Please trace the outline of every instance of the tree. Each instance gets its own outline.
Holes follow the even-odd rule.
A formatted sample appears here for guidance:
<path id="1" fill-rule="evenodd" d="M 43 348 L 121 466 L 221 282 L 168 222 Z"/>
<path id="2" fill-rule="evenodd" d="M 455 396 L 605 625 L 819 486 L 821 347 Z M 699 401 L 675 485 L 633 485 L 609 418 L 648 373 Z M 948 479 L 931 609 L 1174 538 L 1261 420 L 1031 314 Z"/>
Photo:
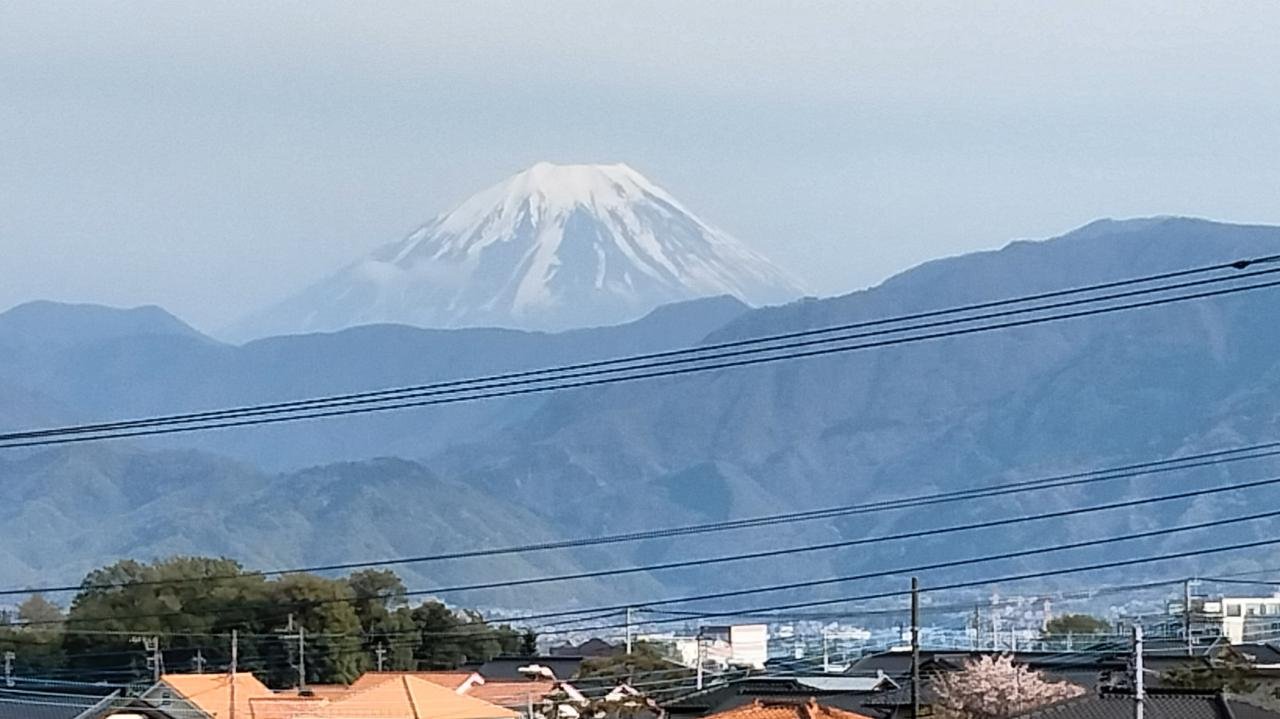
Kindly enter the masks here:
<path id="1" fill-rule="evenodd" d="M 1176 688 L 1205 690 L 1217 692 L 1224 691 L 1236 694 L 1249 694 L 1259 689 L 1259 684 L 1253 678 L 1253 667 L 1235 652 L 1228 652 L 1223 656 L 1208 663 L 1190 662 L 1175 667 L 1161 674 L 1162 684 Z"/>
<path id="2" fill-rule="evenodd" d="M 1057 637 L 1075 635 L 1104 634 L 1111 631 L 1111 626 L 1109 622 L 1103 619 L 1086 614 L 1064 614 L 1048 620 L 1043 631 L 1046 636 Z"/>
<path id="3" fill-rule="evenodd" d="M 46 630 L 54 628 L 63 618 L 62 610 L 58 606 L 46 599 L 40 593 L 35 593 L 22 602 L 17 609 L 17 616 L 20 623 L 36 625 Z"/>
<path id="4" fill-rule="evenodd" d="M 330 579 L 309 574 L 289 574 L 272 583 L 272 598 L 279 611 L 290 610 L 295 630 L 301 628 L 314 638 L 306 643 L 307 683 L 350 683 L 369 667 L 369 658 L 363 649 L 361 640 L 362 628 L 354 605 L 355 594 L 346 581 Z M 284 666 L 272 672 L 275 684 L 285 684 L 291 680 L 291 667 Z M 296 661 L 296 652 L 290 657 Z"/>
<path id="5" fill-rule="evenodd" d="M 1012 657 L 1007 655 L 995 657 L 987 655 L 966 662 L 960 670 L 941 674 L 933 679 L 931 685 L 937 696 L 934 711 L 956 719 L 999 719 L 1023 713 L 1040 706 L 1080 695 L 1086 691 L 1081 687 L 1066 682 L 1054 683 L 1046 681 L 1041 673 L 1013 663 Z"/>

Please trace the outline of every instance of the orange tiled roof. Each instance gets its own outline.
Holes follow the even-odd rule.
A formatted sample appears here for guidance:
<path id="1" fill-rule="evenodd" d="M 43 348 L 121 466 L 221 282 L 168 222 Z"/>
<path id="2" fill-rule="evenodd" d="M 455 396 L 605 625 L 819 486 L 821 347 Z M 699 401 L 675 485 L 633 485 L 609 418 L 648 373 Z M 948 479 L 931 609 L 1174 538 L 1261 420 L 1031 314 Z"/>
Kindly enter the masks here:
<path id="1" fill-rule="evenodd" d="M 703 719 L 870 719 L 864 715 L 818 703 L 815 699 L 811 698 L 803 702 L 769 701 L 763 702 L 758 699 L 749 704 L 723 712 L 710 715 Z"/>
<path id="2" fill-rule="evenodd" d="M 364 689 L 354 690 L 343 697 L 326 705 L 299 715 L 296 719 L 519 719 L 517 713 L 472 697 L 461 695 L 446 687 L 414 676 L 402 674 L 373 684 Z"/>
<path id="3" fill-rule="evenodd" d="M 539 702 L 547 695 L 555 691 L 557 682 L 550 680 L 507 681 L 495 680 L 486 680 L 481 684 L 474 684 L 464 693 L 468 696 L 506 707 L 525 707 L 529 701 Z"/>
<path id="4" fill-rule="evenodd" d="M 312 697 L 284 694 L 268 697 L 256 697 L 249 700 L 251 711 L 251 719 L 291 719 L 300 714 L 304 714 L 328 703 L 327 699 L 319 697 Z"/>
<path id="5" fill-rule="evenodd" d="M 231 699 L 230 676 L 226 674 L 166 674 L 161 677 L 161 682 L 198 709 L 214 719 L 229 719 Z M 273 692 L 263 684 L 250 672 L 235 674 L 235 709 L 236 719 L 252 719 L 251 700 L 275 696 Z"/>
<path id="6" fill-rule="evenodd" d="M 467 671 L 415 671 L 411 672 L 389 671 L 387 672 L 367 672 L 362 675 L 351 685 L 350 689 L 364 689 L 385 681 L 405 676 L 416 677 L 457 691 L 466 686 L 470 680 L 479 678 L 477 674 Z"/>
<path id="7" fill-rule="evenodd" d="M 318 685 L 308 685 L 307 690 L 313 697 L 323 698 L 333 700 L 346 694 L 352 690 L 352 687 L 340 684 L 322 684 Z"/>

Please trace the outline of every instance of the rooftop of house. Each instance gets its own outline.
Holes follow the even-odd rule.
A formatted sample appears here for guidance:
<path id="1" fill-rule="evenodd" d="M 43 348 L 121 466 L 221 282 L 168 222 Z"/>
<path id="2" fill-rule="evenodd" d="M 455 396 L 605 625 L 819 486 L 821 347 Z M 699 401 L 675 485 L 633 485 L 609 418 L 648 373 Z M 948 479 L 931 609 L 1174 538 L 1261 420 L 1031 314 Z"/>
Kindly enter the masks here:
<path id="1" fill-rule="evenodd" d="M 1280 714 L 1257 706 L 1246 701 L 1221 694 L 1196 691 L 1154 690 L 1147 693 L 1144 701 L 1145 715 L 1151 719 L 1280 719 Z M 1053 704 L 1019 715 L 1020 719 L 1131 719 L 1134 713 L 1134 695 L 1127 692 L 1105 691 L 1098 693 L 1085 695 Z"/>
<path id="2" fill-rule="evenodd" d="M 1280 665 L 1280 647 L 1269 643 L 1250 643 L 1244 644 L 1232 645 L 1228 648 L 1250 663 L 1260 665 Z"/>
<path id="3" fill-rule="evenodd" d="M 483 682 L 482 678 L 475 672 L 463 670 L 456 671 L 409 671 L 365 672 L 351 685 L 350 689 L 363 689 L 385 681 L 405 676 L 410 676 L 425 680 L 448 688 L 460 693 L 464 693 L 466 689 L 473 684 Z"/>
<path id="4" fill-rule="evenodd" d="M 498 657 L 468 668 L 473 669 L 487 680 L 512 680 L 529 679 L 531 671 L 537 669 L 550 671 L 551 676 L 542 677 L 562 680 L 570 679 L 576 675 L 584 659 L 582 656 L 539 656 L 508 656 Z"/>
<path id="5" fill-rule="evenodd" d="M 295 719 L 445 719 L 517 719 L 519 715 L 515 712 L 479 699 L 459 694 L 452 689 L 415 676 L 404 674 L 388 680 L 377 682 L 363 689 L 356 689 L 337 699 L 304 714 L 295 715 Z"/>
<path id="6" fill-rule="evenodd" d="M 0 719 L 74 719 L 97 706 L 103 705 L 118 695 L 117 689 L 113 687 L 72 686 L 60 684 L 15 681 L 12 688 L 0 683 Z"/>
<path id="7" fill-rule="evenodd" d="M 466 696 L 482 700 L 504 707 L 524 707 L 531 702 L 539 702 L 557 689 L 558 683 L 552 680 L 527 680 L 507 681 L 486 679 L 481 683 L 472 684 L 465 692 Z"/>
<path id="8" fill-rule="evenodd" d="M 213 719 L 228 719 L 231 714 L 231 674 L 164 674 L 159 685 L 149 693 L 159 692 L 160 696 L 151 698 L 151 703 L 163 709 L 163 691 L 173 691 L 177 698 L 183 699 Z M 277 696 L 274 692 L 259 681 L 252 673 L 239 672 L 234 675 L 235 687 L 235 715 L 240 718 L 252 717 L 251 700 Z M 157 698 L 162 702 L 157 704 Z"/>
<path id="9" fill-rule="evenodd" d="M 739 707 L 711 715 L 715 719 L 869 719 L 865 715 L 821 703 L 811 697 L 803 700 L 764 700 L 758 699 Z"/>

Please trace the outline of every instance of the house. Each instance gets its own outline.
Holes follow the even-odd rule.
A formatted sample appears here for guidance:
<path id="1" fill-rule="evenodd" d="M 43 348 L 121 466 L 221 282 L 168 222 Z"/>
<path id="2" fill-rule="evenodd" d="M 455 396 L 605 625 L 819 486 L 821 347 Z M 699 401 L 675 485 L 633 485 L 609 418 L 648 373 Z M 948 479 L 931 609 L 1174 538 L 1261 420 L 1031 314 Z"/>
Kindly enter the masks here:
<path id="1" fill-rule="evenodd" d="M 1185 623 L 1189 618 L 1192 640 L 1197 644 L 1210 644 L 1221 639 L 1233 644 L 1242 644 L 1255 642 L 1280 635 L 1280 596 L 1274 595 L 1264 597 L 1232 596 L 1210 597 L 1192 597 L 1189 614 L 1181 601 L 1169 604 L 1167 615 L 1153 626 L 1153 634 L 1163 633 L 1181 636 Z"/>
<path id="2" fill-rule="evenodd" d="M 252 701 L 274 698 L 278 695 L 261 682 L 250 672 L 239 672 L 233 675 L 223 673 L 213 674 L 166 674 L 140 697 L 146 705 L 175 715 L 213 719 L 232 719 L 234 714 L 234 719 L 254 719 Z"/>
<path id="3" fill-rule="evenodd" d="M 289 719 L 517 719 L 518 713 L 476 698 L 459 694 L 455 690 L 409 674 L 405 674 L 369 684 L 364 689 L 354 689 L 332 701 L 325 701 L 324 705 L 295 715 Z"/>
<path id="4" fill-rule="evenodd" d="M 567 680 L 576 676 L 585 658 L 579 655 L 569 656 L 555 656 L 534 655 L 530 656 L 505 656 L 497 657 L 485 662 L 467 667 L 482 676 L 486 681 L 499 680 L 520 680 L 532 678 Z"/>
<path id="5" fill-rule="evenodd" d="M 410 676 L 425 680 L 452 689 L 458 694 L 467 694 L 472 687 L 484 683 L 484 679 L 477 672 L 461 671 L 405 671 L 367 672 L 363 674 L 348 688 L 343 690 L 357 690 L 367 688 L 386 680 L 406 676 Z"/>
<path id="6" fill-rule="evenodd" d="M 1156 719 L 1280 719 L 1280 714 L 1257 706 L 1246 701 L 1219 693 L 1170 690 L 1147 691 L 1143 702 L 1146 716 Z M 1018 715 L 1016 719 L 1131 719 L 1134 715 L 1135 696 L 1127 691 L 1104 690 L 1055 703 Z"/>
<path id="7" fill-rule="evenodd" d="M 842 677 L 836 674 L 834 678 L 854 679 L 854 685 L 824 688 L 816 686 L 813 677 L 754 677 L 719 685 L 681 697 L 663 705 L 664 711 L 673 719 L 691 719 L 719 714 L 759 701 L 764 703 L 793 702 L 814 698 L 826 706 L 864 715 L 863 706 L 868 697 L 882 696 L 884 692 L 898 686 L 888 676 L 866 677 Z"/>
<path id="8" fill-rule="evenodd" d="M 97 719 L 110 713 L 120 696 L 119 690 L 113 687 L 105 687 L 39 682 L 27 680 L 10 680 L 0 685 L 0 719 Z"/>
<path id="9" fill-rule="evenodd" d="M 793 701 L 775 700 L 765 701 L 758 699 L 739 707 L 710 715 L 709 719 L 871 719 L 865 715 L 838 708 L 818 701 L 811 697 L 806 699 Z"/>
<path id="10" fill-rule="evenodd" d="M 601 658 L 613 656 L 619 653 L 622 648 L 599 638 L 592 638 L 578 645 L 574 645 L 570 643 L 551 648 L 550 655 L 557 657 L 566 656 L 570 657 Z"/>

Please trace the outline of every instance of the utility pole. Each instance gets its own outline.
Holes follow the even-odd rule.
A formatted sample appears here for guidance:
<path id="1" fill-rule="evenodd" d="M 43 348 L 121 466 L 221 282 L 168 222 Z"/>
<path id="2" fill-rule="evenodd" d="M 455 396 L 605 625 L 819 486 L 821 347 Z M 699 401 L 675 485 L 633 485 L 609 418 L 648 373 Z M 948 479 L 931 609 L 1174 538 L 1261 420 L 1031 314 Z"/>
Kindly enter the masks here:
<path id="1" fill-rule="evenodd" d="M 377 671 L 382 673 L 384 670 L 385 658 L 387 650 L 385 645 L 379 643 L 375 648 Z"/>
<path id="2" fill-rule="evenodd" d="M 1141 624 L 1135 624 L 1133 628 L 1133 649 L 1134 679 L 1133 683 L 1134 691 L 1134 719 L 1144 719 L 1145 711 L 1144 671 L 1143 652 L 1143 630 Z"/>
<path id="3" fill-rule="evenodd" d="M 235 719 L 236 705 L 236 677 L 238 666 L 238 630 L 233 629 L 231 633 L 231 649 L 229 671 L 229 719 Z"/>
<path id="4" fill-rule="evenodd" d="M 299 694 L 303 693 L 306 688 L 306 672 L 305 649 L 305 628 L 299 623 L 297 636 L 298 640 L 298 661 L 299 683 Z"/>
<path id="5" fill-rule="evenodd" d="M 704 649 L 703 638 L 701 630 L 696 638 L 697 646 L 697 663 L 696 686 L 696 690 L 702 690 L 704 682 Z"/>
<path id="6" fill-rule="evenodd" d="M 919 586 L 917 577 L 912 577 L 911 582 L 911 719 L 919 719 L 920 713 L 919 693 L 920 675 L 920 654 L 919 597 Z"/>
<path id="7" fill-rule="evenodd" d="M 980 648 L 981 632 L 981 616 L 979 604 L 975 602 L 973 617 L 973 624 L 974 632 L 971 641 L 971 650 L 976 650 Z"/>
<path id="8" fill-rule="evenodd" d="M 146 636 L 135 636 L 131 638 L 131 643 L 138 643 L 142 644 L 147 656 L 146 662 L 153 675 L 153 682 L 158 683 L 164 672 L 163 655 L 160 649 L 160 642 L 158 636 L 145 637 Z"/>
<path id="9" fill-rule="evenodd" d="M 1185 645 L 1186 655 L 1191 657 L 1194 653 L 1193 640 L 1191 631 L 1192 623 L 1191 592 L 1191 579 L 1185 579 L 1184 584 L 1183 630 Z"/>
<path id="10" fill-rule="evenodd" d="M 280 635 L 281 639 L 287 641 L 297 639 L 296 649 L 290 652 L 296 651 L 296 660 L 293 664 L 298 672 L 298 690 L 300 694 L 306 690 L 305 645 L 305 629 L 301 622 L 297 623 L 297 634 L 291 633 L 295 627 L 294 614 L 289 613 L 286 627 Z"/>
<path id="11" fill-rule="evenodd" d="M 625 623 L 626 624 L 625 643 L 626 655 L 629 656 L 632 654 L 633 646 L 633 637 L 632 630 L 633 610 L 631 607 L 627 607 Z"/>
<path id="12" fill-rule="evenodd" d="M 4 682 L 6 687 L 11 688 L 15 686 L 13 675 L 13 665 L 16 658 L 16 653 L 12 651 L 7 651 L 3 653 Z"/>

